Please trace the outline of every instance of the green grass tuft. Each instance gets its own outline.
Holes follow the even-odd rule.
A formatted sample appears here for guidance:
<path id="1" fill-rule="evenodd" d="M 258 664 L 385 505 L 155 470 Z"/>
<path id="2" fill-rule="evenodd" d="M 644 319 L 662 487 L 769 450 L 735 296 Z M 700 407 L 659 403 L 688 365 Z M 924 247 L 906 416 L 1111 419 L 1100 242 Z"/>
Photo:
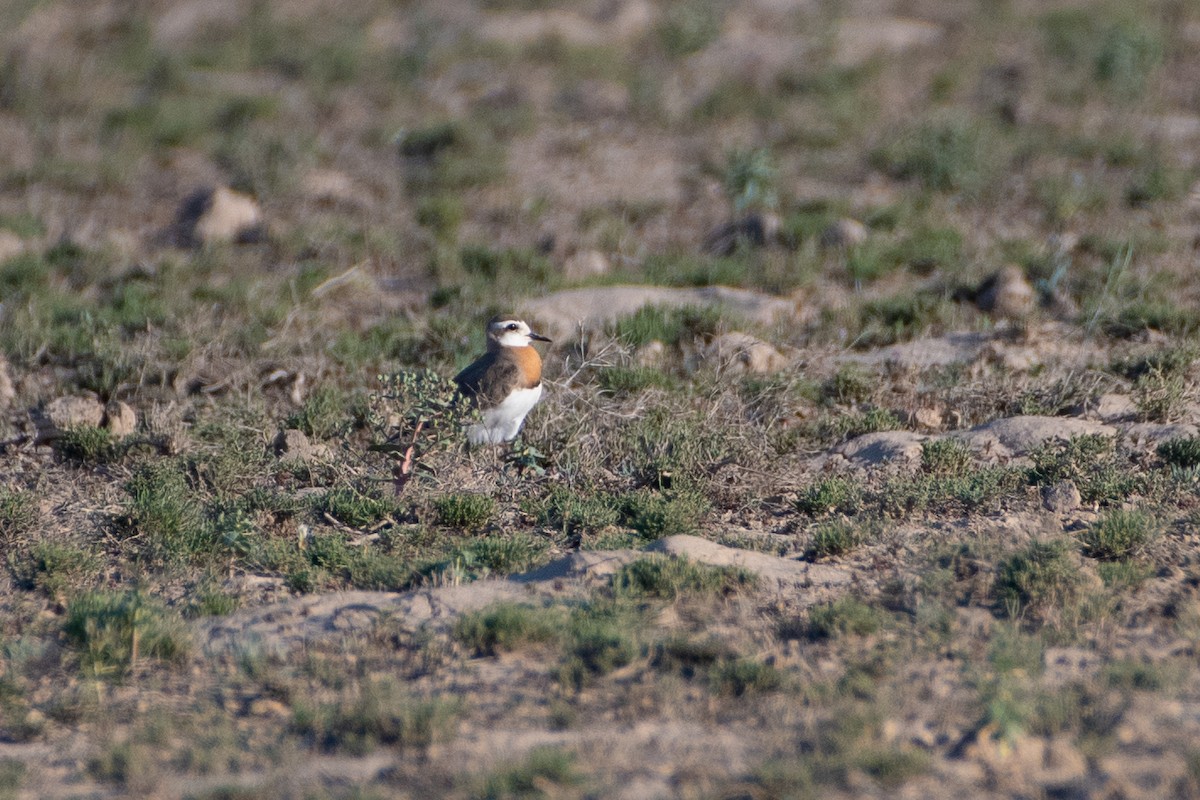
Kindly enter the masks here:
<path id="1" fill-rule="evenodd" d="M 33 531 L 42 516 L 36 496 L 31 492 L 0 486 L 0 541 L 9 547 Z"/>
<path id="2" fill-rule="evenodd" d="M 622 505 L 622 516 L 624 523 L 637 532 L 643 539 L 650 541 L 665 537 L 695 532 L 710 508 L 709 501 L 699 493 L 678 491 L 662 492 L 640 490 L 626 496 Z"/>
<path id="3" fill-rule="evenodd" d="M 486 527 L 496 514 L 496 503 L 490 496 L 472 493 L 455 493 L 436 498 L 433 503 L 438 523 L 445 526 L 467 530 L 476 530 Z"/>
<path id="4" fill-rule="evenodd" d="M 144 659 L 180 662 L 189 653 L 190 645 L 187 629 L 180 616 L 157 600 L 139 591 L 121 592 L 102 591 L 85 594 L 71 601 L 68 605 L 63 630 L 70 641 L 79 649 L 81 664 L 88 673 L 98 677 L 120 677 Z"/>
<path id="5" fill-rule="evenodd" d="M 103 565 L 102 556 L 95 551 L 52 540 L 42 540 L 31 545 L 26 553 L 14 549 L 7 554 L 8 566 L 18 584 L 24 588 L 44 591 L 50 597 L 60 601 L 77 593 L 82 589 L 93 584 Z"/>
<path id="6" fill-rule="evenodd" d="M 1048 441 L 1029 454 L 1034 463 L 1029 473 L 1031 482 L 1039 486 L 1050 486 L 1066 480 L 1073 481 L 1079 490 L 1082 499 L 1089 503 L 1113 504 L 1121 502 L 1136 492 L 1142 481 L 1142 477 L 1118 457 L 1115 438 L 1092 434 L 1074 436 L 1065 441 L 1059 440 Z"/>
<path id="7" fill-rule="evenodd" d="M 551 746 L 533 748 L 520 763 L 501 769 L 483 779 L 481 788 L 471 796 L 480 800 L 506 800 L 510 798 L 541 798 L 562 796 L 564 790 L 584 783 L 584 778 L 575 767 L 576 755 Z"/>
<path id="8" fill-rule="evenodd" d="M 1078 602 L 1083 585 L 1083 577 L 1079 567 L 1071 557 L 1072 548 L 1069 541 L 1062 539 L 1036 540 L 1024 548 L 1011 554 L 998 563 L 994 591 L 1010 615 L 1017 616 L 1022 610 L 1047 611 L 1066 608 Z"/>
<path id="9" fill-rule="evenodd" d="M 1145 550 L 1159 535 L 1161 525 L 1152 514 L 1140 509 L 1111 509 L 1079 535 L 1087 555 L 1105 561 L 1113 561 L 1126 559 L 1143 554 Z"/>
<path id="10" fill-rule="evenodd" d="M 828 476 L 806 487 L 796 502 L 797 509 L 801 512 L 813 516 L 818 516 L 835 513 L 852 514 L 860 510 L 865 493 L 860 481 L 852 477 L 838 476 Z"/>
<path id="11" fill-rule="evenodd" d="M 721 314 L 719 309 L 710 306 L 700 307 L 670 308 L 648 305 L 631 315 L 619 319 L 612 328 L 613 335 L 632 346 L 640 346 L 653 341 L 660 341 L 669 346 L 691 341 L 698 337 L 713 335 L 718 332 L 721 324 Z"/>
<path id="12" fill-rule="evenodd" d="M 502 651 L 511 651 L 529 643 L 549 643 L 559 641 L 563 635 L 565 619 L 561 609 L 554 607 L 542 608 L 516 603 L 502 603 L 485 610 L 464 614 L 454 626 L 452 636 L 479 655 L 493 656 Z"/>
<path id="13" fill-rule="evenodd" d="M 903 131 L 891 139 L 890 143 L 873 154 L 874 164 L 897 178 L 914 178 L 930 189 L 945 191 L 975 190 L 981 188 L 991 174 L 992 167 L 989 152 L 992 144 L 984 129 L 975 121 L 960 116 L 944 119 L 927 121 Z"/>
<path id="14" fill-rule="evenodd" d="M 400 508 L 395 500 L 376 493 L 365 493 L 351 487 L 344 486 L 328 490 L 316 500 L 315 508 L 319 513 L 327 514 L 340 522 L 353 528 L 367 528 L 399 512 Z"/>
<path id="15" fill-rule="evenodd" d="M 710 681 L 716 691 L 736 697 L 772 691 L 779 688 L 783 683 L 783 677 L 780 671 L 772 665 L 749 659 L 742 658 L 726 661 L 715 665 L 710 672 Z"/>
<path id="16" fill-rule="evenodd" d="M 293 726 L 298 733 L 312 740 L 315 745 L 327 751 L 343 751 L 353 755 L 363 755 L 383 745 L 408 748 L 422 748 L 450 738 L 454 721 L 461 712 L 461 704 L 454 700 L 414 698 L 390 677 L 367 682 L 340 702 L 313 707 L 301 704 L 296 707 Z"/>
<path id="17" fill-rule="evenodd" d="M 862 636 L 873 634 L 881 629 L 886 621 L 884 612 L 856 597 L 847 596 L 826 604 L 816 605 L 809 611 L 809 635 L 817 639 L 849 635 Z"/>
<path id="18" fill-rule="evenodd" d="M 1200 437 L 1190 436 L 1169 439 L 1160 443 L 1157 449 L 1157 453 L 1168 465 L 1188 469 L 1200 466 Z"/>
<path id="19" fill-rule="evenodd" d="M 104 428 L 85 425 L 65 429 L 53 443 L 54 449 L 66 459 L 82 464 L 91 464 L 104 463 L 115 459 L 119 451 L 110 432 Z"/>
<path id="20" fill-rule="evenodd" d="M 654 555 L 641 558 L 622 567 L 614 574 L 612 586 L 616 596 L 628 598 L 652 597 L 674 599 L 684 595 L 709 594 L 726 594 L 752 588 L 757 585 L 757 576 L 742 568 L 710 566 L 696 563 L 682 557 L 670 557 Z"/>
<path id="21" fill-rule="evenodd" d="M 144 560 L 180 563 L 199 557 L 206 557 L 215 550 L 212 532 L 205 524 L 195 491 L 190 485 L 180 463 L 172 460 L 165 460 L 140 466 L 125 483 L 125 490 L 129 496 L 124 512 L 119 521 L 136 553 Z"/>
<path id="22" fill-rule="evenodd" d="M 812 531 L 812 538 L 805 552 L 805 557 L 811 560 L 846 555 L 875 538 L 878 530 L 872 525 L 854 520 L 831 520 L 817 525 Z"/>

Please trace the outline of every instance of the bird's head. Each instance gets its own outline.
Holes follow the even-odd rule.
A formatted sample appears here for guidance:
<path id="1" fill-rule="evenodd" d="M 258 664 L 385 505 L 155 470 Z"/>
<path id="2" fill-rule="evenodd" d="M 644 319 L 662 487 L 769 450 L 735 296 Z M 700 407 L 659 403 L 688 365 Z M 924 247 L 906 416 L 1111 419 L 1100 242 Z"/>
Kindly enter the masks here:
<path id="1" fill-rule="evenodd" d="M 551 342 L 549 338 L 533 332 L 527 323 L 522 320 L 505 316 L 498 316 L 490 320 L 487 327 L 488 346 L 511 347 L 522 347 L 529 346 L 532 341 Z"/>

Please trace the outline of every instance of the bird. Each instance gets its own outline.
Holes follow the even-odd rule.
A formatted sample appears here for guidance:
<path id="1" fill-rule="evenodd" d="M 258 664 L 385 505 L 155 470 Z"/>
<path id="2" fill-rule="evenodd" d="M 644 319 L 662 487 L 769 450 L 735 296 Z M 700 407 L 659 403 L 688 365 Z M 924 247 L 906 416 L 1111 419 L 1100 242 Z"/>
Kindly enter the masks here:
<path id="1" fill-rule="evenodd" d="M 526 322 L 513 316 L 499 315 L 488 321 L 486 328 L 487 351 L 459 373 L 454 379 L 460 394 L 482 411 L 482 422 L 467 426 L 467 439 L 471 445 L 504 443 L 516 437 L 526 416 L 541 398 L 543 391 L 541 379 L 542 361 L 532 341 L 551 342 L 549 338 L 533 332 Z"/>

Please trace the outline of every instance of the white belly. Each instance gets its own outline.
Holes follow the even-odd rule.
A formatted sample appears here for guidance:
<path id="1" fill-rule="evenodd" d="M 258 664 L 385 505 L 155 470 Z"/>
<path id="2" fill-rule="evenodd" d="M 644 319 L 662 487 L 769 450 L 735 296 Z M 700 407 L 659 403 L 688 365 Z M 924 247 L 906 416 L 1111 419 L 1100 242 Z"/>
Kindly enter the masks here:
<path id="1" fill-rule="evenodd" d="M 526 416 L 541 398 L 543 388 L 540 384 L 532 389 L 520 389 L 513 392 L 500 405 L 482 412 L 483 422 L 470 426 L 467 431 L 468 440 L 472 445 L 485 444 L 498 444 L 515 438 Z"/>

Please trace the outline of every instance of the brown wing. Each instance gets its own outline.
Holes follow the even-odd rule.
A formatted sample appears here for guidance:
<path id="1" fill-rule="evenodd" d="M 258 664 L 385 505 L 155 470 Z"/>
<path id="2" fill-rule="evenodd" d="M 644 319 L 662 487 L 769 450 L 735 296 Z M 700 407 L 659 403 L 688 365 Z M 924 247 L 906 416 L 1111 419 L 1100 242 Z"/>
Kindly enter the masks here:
<path id="1" fill-rule="evenodd" d="M 512 389 L 522 383 L 522 372 L 518 364 L 509 359 L 498 358 L 496 353 L 489 352 L 464 369 L 454 379 L 463 395 L 473 400 L 478 407 L 485 409 L 499 405 L 508 395 Z"/>

